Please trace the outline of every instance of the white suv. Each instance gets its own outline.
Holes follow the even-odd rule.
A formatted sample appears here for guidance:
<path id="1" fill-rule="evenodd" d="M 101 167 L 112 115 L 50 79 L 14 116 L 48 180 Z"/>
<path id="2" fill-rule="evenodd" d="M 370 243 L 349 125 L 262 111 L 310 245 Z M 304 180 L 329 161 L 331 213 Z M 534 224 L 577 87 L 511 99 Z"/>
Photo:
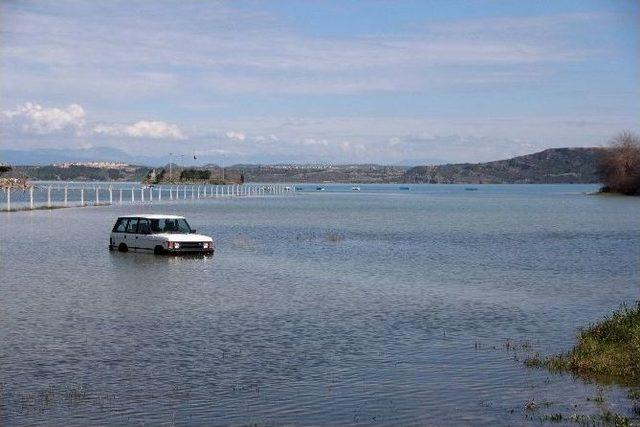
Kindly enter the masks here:
<path id="1" fill-rule="evenodd" d="M 185 218 L 181 216 L 167 215 L 129 215 L 118 218 L 112 230 L 110 237 L 109 249 L 124 252 L 130 251 L 143 252 L 151 252 L 158 254 L 199 253 L 209 255 L 214 253 L 213 239 L 208 236 L 195 234 L 196 230 L 191 229 Z"/>

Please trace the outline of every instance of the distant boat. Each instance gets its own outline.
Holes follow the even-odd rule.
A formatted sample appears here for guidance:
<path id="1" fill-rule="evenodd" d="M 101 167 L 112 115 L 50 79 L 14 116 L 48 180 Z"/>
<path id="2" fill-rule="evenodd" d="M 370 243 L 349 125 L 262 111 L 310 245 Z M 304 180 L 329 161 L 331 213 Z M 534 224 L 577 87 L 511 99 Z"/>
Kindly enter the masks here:
<path id="1" fill-rule="evenodd" d="M 354 186 L 350 189 L 353 191 L 361 191 L 361 188 L 358 186 Z"/>
<path id="2" fill-rule="evenodd" d="M 398 188 L 401 190 L 410 190 L 410 187 L 406 186 L 402 186 Z"/>
<path id="3" fill-rule="evenodd" d="M 316 191 L 325 191 L 325 188 L 321 186 L 317 186 L 319 187 L 316 187 Z"/>
<path id="4" fill-rule="evenodd" d="M 476 191 L 479 189 L 475 187 L 467 187 L 466 186 L 465 191 Z"/>

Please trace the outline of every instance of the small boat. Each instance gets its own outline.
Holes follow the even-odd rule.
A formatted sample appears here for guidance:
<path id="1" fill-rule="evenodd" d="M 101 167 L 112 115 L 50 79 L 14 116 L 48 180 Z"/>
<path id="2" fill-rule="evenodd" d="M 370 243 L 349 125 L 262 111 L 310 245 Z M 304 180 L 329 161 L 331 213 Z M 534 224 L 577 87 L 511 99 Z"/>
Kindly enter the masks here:
<path id="1" fill-rule="evenodd" d="M 325 188 L 321 186 L 317 186 L 319 187 L 316 187 L 316 191 L 325 191 Z"/>
<path id="2" fill-rule="evenodd" d="M 361 191 L 361 188 L 358 186 L 354 186 L 350 189 L 353 191 Z"/>
<path id="3" fill-rule="evenodd" d="M 410 187 L 406 186 L 402 186 L 398 188 L 401 190 L 410 190 Z"/>

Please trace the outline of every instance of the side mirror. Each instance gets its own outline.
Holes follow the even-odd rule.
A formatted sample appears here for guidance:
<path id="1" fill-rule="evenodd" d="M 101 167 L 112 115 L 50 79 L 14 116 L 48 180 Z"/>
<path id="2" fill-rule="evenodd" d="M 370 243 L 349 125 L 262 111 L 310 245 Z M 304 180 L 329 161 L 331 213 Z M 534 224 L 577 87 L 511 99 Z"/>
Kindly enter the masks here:
<path id="1" fill-rule="evenodd" d="M 191 234 L 195 234 L 197 230 L 195 229 L 191 229 Z"/>

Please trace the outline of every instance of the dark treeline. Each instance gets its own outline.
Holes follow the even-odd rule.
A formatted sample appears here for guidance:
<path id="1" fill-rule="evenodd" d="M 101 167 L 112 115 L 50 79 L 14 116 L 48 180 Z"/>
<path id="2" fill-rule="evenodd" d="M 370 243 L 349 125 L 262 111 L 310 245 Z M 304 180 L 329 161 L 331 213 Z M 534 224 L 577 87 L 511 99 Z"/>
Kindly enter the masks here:
<path id="1" fill-rule="evenodd" d="M 623 132 L 613 139 L 610 146 L 604 150 L 601 156 L 599 164 L 599 174 L 603 185 L 602 192 L 610 192 L 619 193 L 627 195 L 640 195 L 640 137 L 630 132 Z"/>
<path id="2" fill-rule="evenodd" d="M 191 169 L 184 169 L 180 175 L 180 180 L 209 180 L 211 177 L 211 171 L 207 170 Z"/>

